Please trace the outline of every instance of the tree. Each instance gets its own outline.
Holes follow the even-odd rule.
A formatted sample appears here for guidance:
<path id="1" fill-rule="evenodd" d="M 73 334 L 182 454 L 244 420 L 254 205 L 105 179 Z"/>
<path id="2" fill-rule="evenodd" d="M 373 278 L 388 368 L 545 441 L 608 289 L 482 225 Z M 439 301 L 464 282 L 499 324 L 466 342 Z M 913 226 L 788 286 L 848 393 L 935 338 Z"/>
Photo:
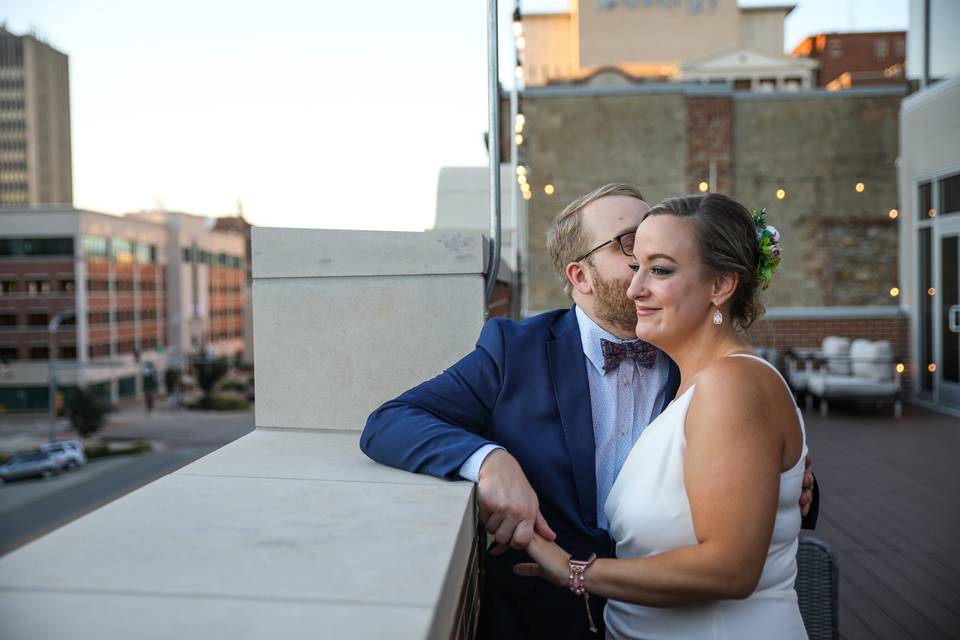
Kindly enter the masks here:
<path id="1" fill-rule="evenodd" d="M 167 367 L 164 372 L 164 385 L 168 394 L 172 394 L 177 387 L 179 387 L 181 378 L 181 372 L 179 368 L 173 367 Z"/>
<path id="2" fill-rule="evenodd" d="M 215 385 L 228 372 L 228 363 L 226 358 L 212 359 L 203 358 L 194 361 L 198 384 L 203 392 L 203 397 L 201 403 L 204 408 L 211 408 L 212 404 L 212 392 Z"/>
<path id="3" fill-rule="evenodd" d="M 75 431 L 83 437 L 87 437 L 99 431 L 104 425 L 107 413 L 111 410 L 109 403 L 103 400 L 99 394 L 93 390 L 83 387 L 79 387 L 74 390 L 68 409 L 69 418 Z"/>

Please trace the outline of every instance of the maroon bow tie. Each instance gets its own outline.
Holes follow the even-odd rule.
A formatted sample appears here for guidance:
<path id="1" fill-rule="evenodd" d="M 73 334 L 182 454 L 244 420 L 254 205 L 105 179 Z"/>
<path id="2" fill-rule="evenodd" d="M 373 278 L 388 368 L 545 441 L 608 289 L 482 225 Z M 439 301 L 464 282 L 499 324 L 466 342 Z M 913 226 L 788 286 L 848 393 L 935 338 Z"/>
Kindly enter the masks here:
<path id="1" fill-rule="evenodd" d="M 604 358 L 603 369 L 605 374 L 617 367 L 622 360 L 626 358 L 632 359 L 642 366 L 649 369 L 653 367 L 656 361 L 657 350 L 651 345 L 641 340 L 637 340 L 621 343 L 614 342 L 601 338 L 601 345 Z"/>

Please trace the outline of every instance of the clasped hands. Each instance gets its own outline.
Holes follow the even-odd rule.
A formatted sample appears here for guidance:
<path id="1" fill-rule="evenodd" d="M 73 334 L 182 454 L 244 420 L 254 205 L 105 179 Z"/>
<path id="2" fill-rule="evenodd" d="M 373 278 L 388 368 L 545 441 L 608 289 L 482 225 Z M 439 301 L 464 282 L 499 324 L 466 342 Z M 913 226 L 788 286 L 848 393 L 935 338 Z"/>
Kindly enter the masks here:
<path id="1" fill-rule="evenodd" d="M 494 555 L 500 555 L 509 548 L 524 549 L 536 562 L 516 564 L 513 571 L 518 575 L 542 577 L 559 586 L 567 585 L 568 566 L 567 562 L 571 556 L 554 542 L 556 535 L 539 510 L 539 500 L 516 459 L 504 450 L 496 449 L 487 456 L 480 469 L 478 487 L 479 517 L 487 532 L 493 536 L 497 545 L 490 551 Z M 802 515 L 807 515 L 812 502 L 813 476 L 811 470 L 811 458 L 807 454 L 800 505 Z"/>

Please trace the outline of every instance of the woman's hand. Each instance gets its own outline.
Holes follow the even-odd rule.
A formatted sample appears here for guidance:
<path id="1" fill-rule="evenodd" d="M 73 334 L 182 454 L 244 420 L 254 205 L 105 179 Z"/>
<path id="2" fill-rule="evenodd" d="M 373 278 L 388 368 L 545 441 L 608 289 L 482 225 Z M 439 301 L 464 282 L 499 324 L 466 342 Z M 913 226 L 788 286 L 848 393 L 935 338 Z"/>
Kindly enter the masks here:
<path id="1" fill-rule="evenodd" d="M 534 533 L 533 538 L 525 551 L 536 561 L 532 563 L 521 563 L 514 566 L 513 570 L 515 574 L 523 576 L 542 577 L 557 586 L 567 587 L 569 583 L 569 566 L 568 562 L 571 556 L 554 542 L 549 541 Z"/>

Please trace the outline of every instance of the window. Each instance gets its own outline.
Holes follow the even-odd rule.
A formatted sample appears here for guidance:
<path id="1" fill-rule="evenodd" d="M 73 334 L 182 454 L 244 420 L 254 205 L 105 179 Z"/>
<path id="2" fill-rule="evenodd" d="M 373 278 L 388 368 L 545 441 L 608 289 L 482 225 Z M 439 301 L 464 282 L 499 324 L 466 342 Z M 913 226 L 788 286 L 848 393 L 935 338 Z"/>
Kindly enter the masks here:
<path id="1" fill-rule="evenodd" d="M 49 348 L 45 346 L 40 347 L 30 347 L 28 351 L 28 359 L 33 360 L 44 360 L 49 359 Z"/>
<path id="2" fill-rule="evenodd" d="M 18 359 L 18 351 L 16 347 L 0 347 L 0 361 L 12 361 Z"/>
<path id="3" fill-rule="evenodd" d="M 17 284 L 15 280 L 0 280 L 0 296 L 5 295 L 13 294 L 17 292 Z"/>
<path id="4" fill-rule="evenodd" d="M 932 183 L 928 182 L 920 184 L 918 188 L 918 207 L 917 216 L 919 220 L 925 220 L 931 217 L 929 213 L 933 211 L 932 194 Z"/>
<path id="5" fill-rule="evenodd" d="M 114 238 L 112 243 L 113 245 L 113 256 L 116 261 L 122 263 L 128 263 L 133 261 L 133 245 L 129 240 L 118 238 Z"/>
<path id="6" fill-rule="evenodd" d="M 879 39 L 874 44 L 874 52 L 876 57 L 881 60 L 886 58 L 889 52 L 889 45 L 886 39 Z"/>
<path id="7" fill-rule="evenodd" d="M 86 235 L 82 239 L 83 252 L 87 259 L 104 259 L 109 258 L 107 238 L 98 236 Z"/>
<path id="8" fill-rule="evenodd" d="M 191 248 L 185 246 L 182 250 L 182 262 L 192 262 L 192 253 Z"/>
<path id="9" fill-rule="evenodd" d="M 77 350 L 75 345 L 66 345 L 59 348 L 57 352 L 58 359 L 76 359 L 77 355 Z"/>
<path id="10" fill-rule="evenodd" d="M 27 324 L 30 326 L 44 326 L 48 325 L 49 321 L 48 314 L 44 313 L 27 313 Z"/>
<path id="11" fill-rule="evenodd" d="M 59 280 L 57 290 L 63 293 L 73 293 L 75 290 L 75 283 L 72 279 L 70 280 Z"/>
<path id="12" fill-rule="evenodd" d="M 35 296 L 49 294 L 50 292 L 50 283 L 45 280 L 32 280 L 27 282 L 27 292 L 29 296 Z"/>
<path id="13" fill-rule="evenodd" d="M 0 238 L 0 257 L 58 256 L 73 256 L 73 237 L 54 237 L 52 238 Z"/>
<path id="14" fill-rule="evenodd" d="M 155 247 L 152 245 L 142 244 L 138 243 L 135 248 L 136 261 L 141 264 L 153 264 L 155 256 Z"/>
<path id="15" fill-rule="evenodd" d="M 841 41 L 834 39 L 828 41 L 827 49 L 829 57 L 834 58 L 840 58 L 843 54 Z"/>
<path id="16" fill-rule="evenodd" d="M 946 215 L 960 213 L 960 174 L 956 174 L 939 180 L 941 209 L 939 213 Z"/>
<path id="17" fill-rule="evenodd" d="M 13 313 L 0 313 L 0 327 L 17 327 L 17 314 Z"/>

